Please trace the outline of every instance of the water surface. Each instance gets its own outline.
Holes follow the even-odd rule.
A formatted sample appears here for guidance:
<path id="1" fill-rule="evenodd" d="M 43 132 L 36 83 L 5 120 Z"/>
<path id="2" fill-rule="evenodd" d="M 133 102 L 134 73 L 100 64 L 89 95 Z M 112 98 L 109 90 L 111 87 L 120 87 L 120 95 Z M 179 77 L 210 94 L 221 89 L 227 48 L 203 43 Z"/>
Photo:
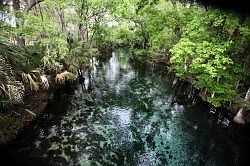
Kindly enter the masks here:
<path id="1" fill-rule="evenodd" d="M 36 121 L 24 132 L 20 134 L 12 146 L 8 147 L 8 151 L 14 156 L 17 161 L 29 161 L 31 166 L 33 161 L 37 161 L 44 164 L 78 166 L 98 165 L 154 166 L 173 165 L 180 166 L 189 165 L 226 166 L 238 164 L 246 159 L 246 150 L 245 145 L 236 138 L 232 136 L 232 129 L 230 129 L 229 122 L 223 118 L 219 119 L 213 117 L 209 112 L 209 107 L 205 103 L 192 101 L 192 95 L 193 91 L 189 88 L 183 88 L 175 82 L 173 76 L 161 76 L 153 73 L 144 67 L 129 63 L 129 53 L 124 50 L 118 50 L 112 53 L 111 58 L 105 61 L 98 61 L 95 57 L 92 61 L 92 67 L 91 72 L 85 72 L 85 86 L 79 85 L 75 88 L 60 89 L 53 102 L 49 104 L 44 114 Z"/>

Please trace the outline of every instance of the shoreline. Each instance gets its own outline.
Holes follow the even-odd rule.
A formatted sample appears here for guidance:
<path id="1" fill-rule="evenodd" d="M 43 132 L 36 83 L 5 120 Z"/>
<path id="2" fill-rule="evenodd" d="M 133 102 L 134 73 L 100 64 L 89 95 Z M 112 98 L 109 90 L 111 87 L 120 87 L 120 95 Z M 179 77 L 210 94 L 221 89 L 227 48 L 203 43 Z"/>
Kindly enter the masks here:
<path id="1" fill-rule="evenodd" d="M 245 123 L 244 125 L 233 122 L 233 119 L 236 114 L 237 114 L 238 110 L 240 107 L 241 106 L 234 101 L 231 101 L 232 103 L 230 107 L 225 105 L 225 104 L 219 107 L 215 107 L 210 104 L 206 99 L 206 97 L 202 96 L 200 92 L 199 92 L 195 95 L 198 97 L 203 101 L 209 103 L 215 112 L 213 113 L 217 114 L 221 114 L 231 122 L 235 124 L 237 124 L 241 126 L 250 126 L 250 112 L 246 110 L 244 113 L 245 114 L 244 121 L 245 119 Z M 164 74 L 162 75 L 167 76 L 172 72 L 168 70 L 171 64 L 166 60 L 168 59 L 155 59 L 151 57 L 147 57 L 143 59 L 140 58 L 135 55 L 132 55 L 132 59 L 130 60 L 137 62 L 141 62 L 142 64 L 151 66 L 153 68 L 154 72 L 158 70 L 159 75 L 160 74 Z M 173 71 L 172 73 L 174 74 L 178 81 L 182 81 L 188 83 L 190 87 L 190 83 L 189 80 L 179 80 L 179 79 Z"/>
<path id="2" fill-rule="evenodd" d="M 23 104 L 15 106 L 9 110 L 5 113 L 4 112 L 1 116 L 10 118 L 8 119 L 7 119 L 5 123 L 1 123 L 1 129 L 0 146 L 3 145 L 10 143 L 11 141 L 15 139 L 18 133 L 23 130 L 30 124 L 38 117 L 43 113 L 50 100 L 52 100 L 55 92 L 59 87 L 59 86 L 52 85 L 48 90 L 39 89 L 38 91 L 32 93 L 25 96 Z"/>

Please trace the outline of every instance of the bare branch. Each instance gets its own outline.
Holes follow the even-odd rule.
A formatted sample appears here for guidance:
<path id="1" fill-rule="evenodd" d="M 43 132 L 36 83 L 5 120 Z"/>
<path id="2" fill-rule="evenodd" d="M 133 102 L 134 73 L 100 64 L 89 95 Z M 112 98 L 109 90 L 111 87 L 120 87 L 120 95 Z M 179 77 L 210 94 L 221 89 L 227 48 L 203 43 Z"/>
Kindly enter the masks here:
<path id="1" fill-rule="evenodd" d="M 35 6 L 40 3 L 44 1 L 45 0 L 32 0 L 29 6 L 27 7 L 26 11 L 28 12 Z"/>

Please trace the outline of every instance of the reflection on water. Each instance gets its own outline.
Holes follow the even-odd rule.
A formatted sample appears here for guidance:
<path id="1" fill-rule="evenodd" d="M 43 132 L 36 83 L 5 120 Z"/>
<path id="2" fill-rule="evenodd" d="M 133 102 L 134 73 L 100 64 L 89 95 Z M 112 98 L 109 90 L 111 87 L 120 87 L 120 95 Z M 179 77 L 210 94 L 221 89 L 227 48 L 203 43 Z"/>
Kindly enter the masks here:
<path id="1" fill-rule="evenodd" d="M 106 67 L 106 77 L 109 82 L 110 83 L 114 84 L 114 82 L 117 78 L 117 77 L 120 72 L 120 66 L 118 62 L 117 64 L 117 56 L 116 58 L 114 51 L 112 54 L 112 57 L 111 57 L 107 66 L 105 66 L 104 71 Z"/>
<path id="2" fill-rule="evenodd" d="M 237 159 L 242 152 L 239 144 L 232 139 L 228 133 L 228 129 L 222 125 L 210 120 L 211 118 L 208 114 L 208 108 L 201 105 L 194 105 L 190 108 L 184 104 L 178 104 L 177 100 L 176 91 L 183 92 L 182 98 L 186 94 L 190 94 L 190 91 L 178 89 L 177 84 L 173 85 L 173 79 L 159 77 L 147 72 L 146 68 L 142 69 L 128 63 L 128 53 L 123 50 L 114 51 L 108 62 L 99 62 L 95 57 L 92 61 L 92 70 L 83 74 L 85 77 L 85 88 L 89 89 L 90 93 L 83 91 L 80 86 L 73 92 L 62 94 L 59 98 L 49 105 L 45 114 L 24 133 L 20 135 L 14 145 L 8 148 L 16 155 L 23 155 L 28 156 L 28 161 L 30 158 L 37 157 L 46 162 L 55 165 L 80 165 L 84 166 L 93 165 L 129 165 L 147 166 L 170 165 L 233 165 L 239 162 Z"/>
<path id="3" fill-rule="evenodd" d="M 130 125 L 131 119 L 130 121 L 131 115 L 133 110 L 131 108 L 123 109 L 118 107 L 114 107 L 112 111 L 110 111 L 110 113 L 113 119 L 117 119 L 117 123 L 118 123 L 120 127 L 124 127 L 125 128 Z"/>

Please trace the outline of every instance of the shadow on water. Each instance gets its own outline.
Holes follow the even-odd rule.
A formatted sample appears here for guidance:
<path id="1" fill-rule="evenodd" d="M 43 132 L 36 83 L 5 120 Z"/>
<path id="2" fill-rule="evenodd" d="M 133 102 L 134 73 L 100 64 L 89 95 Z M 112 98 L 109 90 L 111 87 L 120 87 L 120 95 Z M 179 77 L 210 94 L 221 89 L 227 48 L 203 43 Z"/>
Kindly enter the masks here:
<path id="1" fill-rule="evenodd" d="M 92 165 L 128 165 L 147 166 L 170 165 L 226 165 L 246 165 L 249 161 L 247 154 L 249 147 L 249 136 L 244 135 L 246 129 L 234 125 L 222 117 L 216 117 L 210 113 L 210 105 L 194 97 L 196 92 L 184 83 L 176 81 L 175 77 L 171 75 L 162 77 L 153 73 L 151 69 L 145 66 L 129 62 L 129 53 L 125 50 L 117 50 L 105 61 L 93 58 L 91 71 L 83 72 L 85 91 L 79 83 L 73 88 L 65 87 L 58 90 L 53 101 L 48 105 L 44 114 L 31 124 L 28 129 L 19 134 L 16 140 L 2 150 L 1 159 L 4 158 L 17 165 L 81 165 L 85 166 Z"/>

